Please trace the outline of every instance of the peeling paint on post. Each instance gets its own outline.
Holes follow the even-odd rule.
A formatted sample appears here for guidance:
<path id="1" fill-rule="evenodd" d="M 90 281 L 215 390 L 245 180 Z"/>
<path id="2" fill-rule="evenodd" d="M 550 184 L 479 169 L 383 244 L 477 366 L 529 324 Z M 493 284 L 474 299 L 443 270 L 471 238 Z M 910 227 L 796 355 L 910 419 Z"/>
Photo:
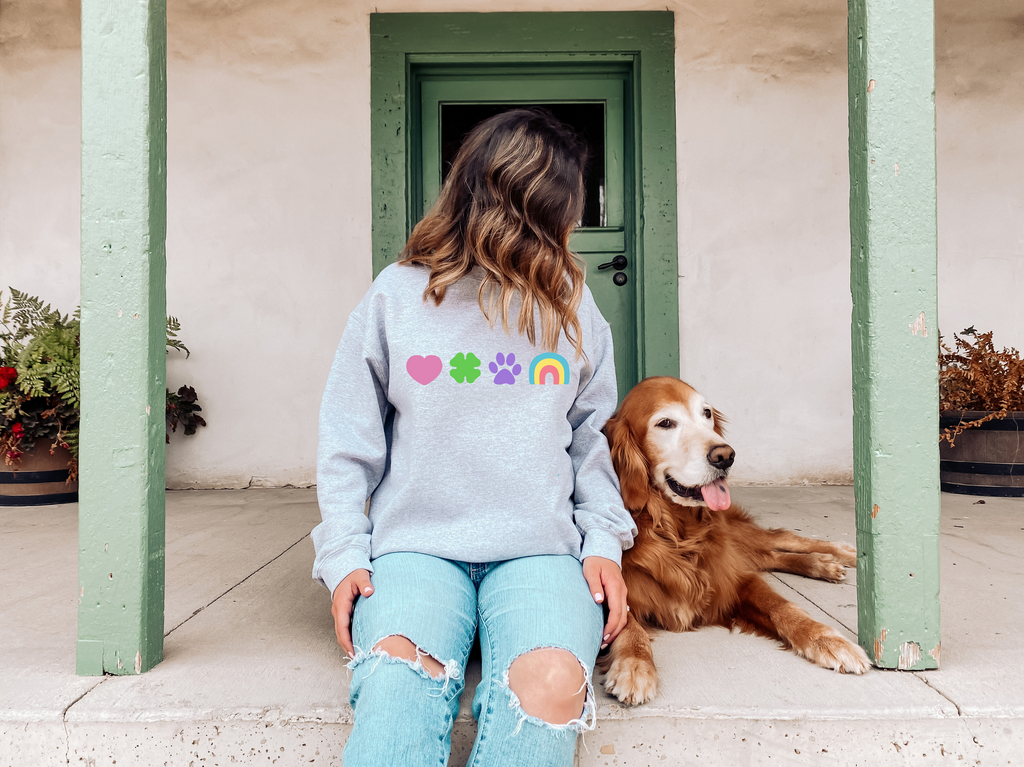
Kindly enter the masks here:
<path id="1" fill-rule="evenodd" d="M 881 668 L 936 669 L 939 656 L 939 527 L 937 333 L 928 334 L 926 323 L 937 317 L 934 74 L 934 12 L 932 0 L 849 0 L 849 66 L 851 210 L 853 322 L 854 468 L 857 515 L 859 642 Z M 923 647 L 937 650 L 923 655 Z"/>
<path id="2" fill-rule="evenodd" d="M 887 630 L 883 628 L 879 634 L 874 640 L 874 653 L 875 665 L 879 664 L 884 653 L 884 644 L 887 637 Z"/>
<path id="3" fill-rule="evenodd" d="M 165 274 L 166 182 L 166 8 L 164 0 L 141 0 L 131 3 L 102 0 L 82 0 L 82 137 L 81 380 L 82 384 L 81 473 L 79 520 L 79 594 L 77 672 L 81 675 L 142 673 L 162 659 L 164 592 Z"/>
<path id="4" fill-rule="evenodd" d="M 921 649 L 919 644 L 911 641 L 903 643 L 899 649 L 898 670 L 911 670 L 921 662 Z"/>

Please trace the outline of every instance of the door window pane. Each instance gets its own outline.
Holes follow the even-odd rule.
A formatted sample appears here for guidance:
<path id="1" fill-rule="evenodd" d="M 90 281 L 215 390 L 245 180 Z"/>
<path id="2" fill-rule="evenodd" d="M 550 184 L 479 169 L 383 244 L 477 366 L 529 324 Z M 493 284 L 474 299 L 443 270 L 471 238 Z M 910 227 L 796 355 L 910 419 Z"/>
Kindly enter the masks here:
<path id="1" fill-rule="evenodd" d="M 558 119 L 572 127 L 588 147 L 588 161 L 584 176 L 586 198 L 582 223 L 582 227 L 595 227 L 606 226 L 605 195 L 605 119 L 603 103 L 546 103 L 541 105 Z M 467 104 L 441 104 L 441 162 L 442 182 L 447 176 L 452 162 L 466 135 L 476 125 L 484 119 L 508 110 L 528 106 L 521 104 L 492 104 L 471 103 Z"/>

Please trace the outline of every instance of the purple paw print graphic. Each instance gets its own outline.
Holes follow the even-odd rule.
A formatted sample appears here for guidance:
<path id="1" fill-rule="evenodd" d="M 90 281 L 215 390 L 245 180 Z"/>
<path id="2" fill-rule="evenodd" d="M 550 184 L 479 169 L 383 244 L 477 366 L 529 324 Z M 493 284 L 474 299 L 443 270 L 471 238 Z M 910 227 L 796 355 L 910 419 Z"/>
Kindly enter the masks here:
<path id="1" fill-rule="evenodd" d="M 496 360 L 489 363 L 489 370 L 495 375 L 494 384 L 515 384 L 515 377 L 521 373 L 523 367 L 519 364 L 515 363 L 515 356 L 512 352 L 506 355 L 497 352 Z"/>

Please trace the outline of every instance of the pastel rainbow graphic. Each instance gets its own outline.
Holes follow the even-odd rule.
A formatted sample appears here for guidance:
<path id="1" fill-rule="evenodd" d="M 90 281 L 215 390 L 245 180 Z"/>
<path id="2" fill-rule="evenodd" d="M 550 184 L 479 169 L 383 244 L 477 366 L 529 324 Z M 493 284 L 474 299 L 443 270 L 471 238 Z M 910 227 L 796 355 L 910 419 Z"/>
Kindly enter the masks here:
<path id="1" fill-rule="evenodd" d="M 535 356 L 530 365 L 528 377 L 531 384 L 544 384 L 548 383 L 559 384 L 569 384 L 570 368 L 565 358 L 555 353 L 545 353 Z"/>

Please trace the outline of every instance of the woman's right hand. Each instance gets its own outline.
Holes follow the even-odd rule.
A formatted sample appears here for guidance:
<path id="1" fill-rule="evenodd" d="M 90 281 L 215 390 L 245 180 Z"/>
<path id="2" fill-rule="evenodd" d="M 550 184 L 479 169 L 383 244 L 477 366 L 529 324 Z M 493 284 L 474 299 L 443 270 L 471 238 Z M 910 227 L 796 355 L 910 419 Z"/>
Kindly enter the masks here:
<path id="1" fill-rule="evenodd" d="M 357 569 L 344 578 L 334 591 L 332 599 L 332 614 L 334 618 L 337 641 L 344 649 L 349 656 L 354 658 L 355 655 L 351 637 L 351 618 L 355 602 L 359 596 L 370 597 L 373 592 L 373 587 L 370 581 L 370 573 L 365 569 Z"/>

